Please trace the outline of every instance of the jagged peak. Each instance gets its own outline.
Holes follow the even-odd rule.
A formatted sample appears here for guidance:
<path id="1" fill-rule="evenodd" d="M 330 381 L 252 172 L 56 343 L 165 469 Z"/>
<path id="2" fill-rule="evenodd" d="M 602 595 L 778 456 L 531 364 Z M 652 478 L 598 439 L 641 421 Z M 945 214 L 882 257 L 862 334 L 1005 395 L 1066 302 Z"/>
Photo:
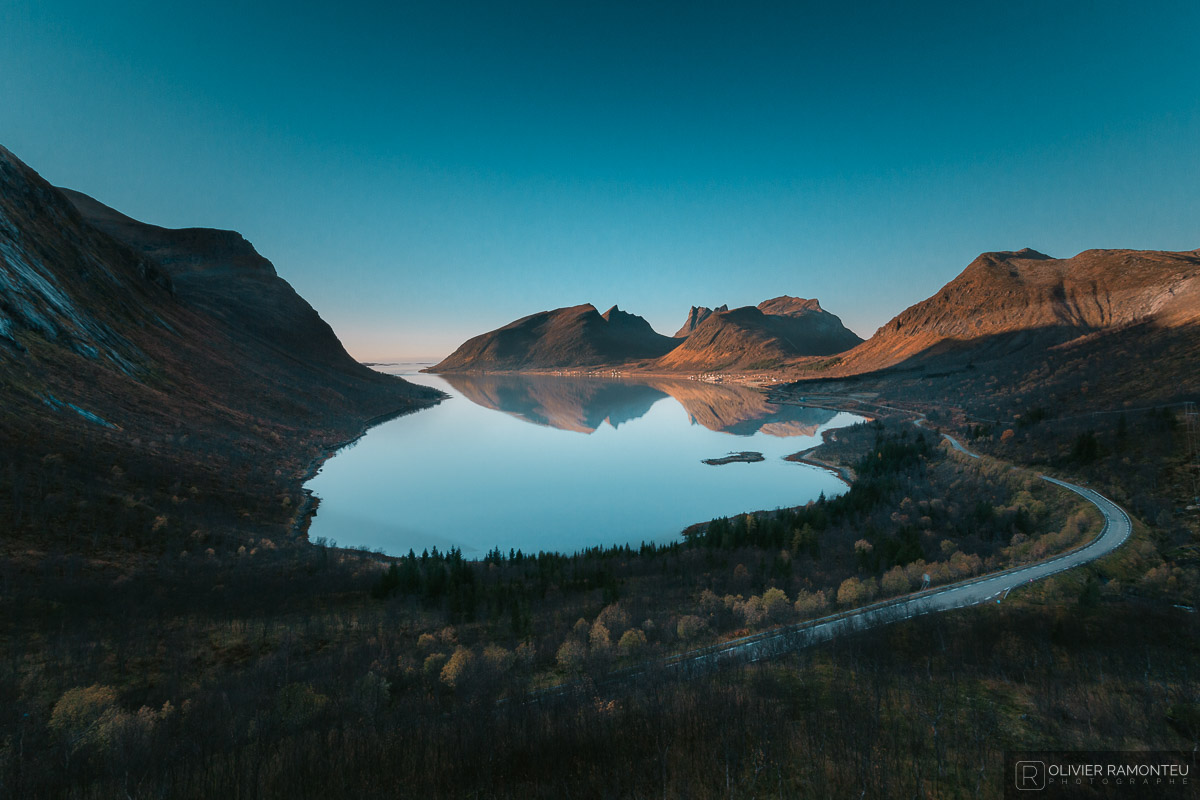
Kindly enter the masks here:
<path id="1" fill-rule="evenodd" d="M 619 309 L 618 305 L 614 305 L 601 315 L 604 320 L 611 323 L 644 325 L 648 326 L 649 324 L 644 318 L 636 314 Z"/>
<path id="2" fill-rule="evenodd" d="M 727 306 L 723 305 L 714 310 L 705 306 L 697 306 L 693 305 L 689 309 L 686 321 L 680 329 L 674 334 L 675 338 L 683 338 L 689 335 L 700 324 L 706 320 L 715 313 L 723 312 L 728 310 Z"/>

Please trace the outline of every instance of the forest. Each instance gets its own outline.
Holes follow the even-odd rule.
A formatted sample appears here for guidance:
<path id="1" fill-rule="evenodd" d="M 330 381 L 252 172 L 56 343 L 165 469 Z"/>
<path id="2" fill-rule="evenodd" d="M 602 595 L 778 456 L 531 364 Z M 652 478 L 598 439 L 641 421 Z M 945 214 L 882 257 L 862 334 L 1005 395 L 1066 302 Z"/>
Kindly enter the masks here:
<path id="1" fill-rule="evenodd" d="M 904 420 L 878 420 L 840 431 L 833 456 L 845 457 L 857 476 L 848 492 L 797 508 L 758 512 L 694 525 L 676 545 L 591 549 L 572 554 L 493 552 L 473 562 L 454 549 L 389 558 L 330 545 L 204 534 L 160 550 L 138 571 L 108 569 L 94 558 L 63 552 L 24 569 L 7 562 L 0 576 L 3 648 L 0 677 L 0 788 L 19 797 L 328 795 L 395 796 L 794 796 L 997 795 L 996 778 L 1005 750 L 1051 746 L 1193 748 L 1200 733 L 1194 670 L 1196 569 L 1169 514 L 1101 562 L 1011 594 L 1000 611 L 989 606 L 867 631 L 755 665 L 735 665 L 685 680 L 661 665 L 670 654 L 911 591 L 924 573 L 941 583 L 1065 550 L 1095 535 L 1098 521 L 1077 498 L 996 459 L 966 459 Z M 1157 412 L 1112 417 L 1112 428 L 1092 427 L 1097 453 L 1076 446 L 1080 432 L 1042 418 L 1035 441 L 977 429 L 970 444 L 983 450 L 1038 446 L 1048 460 L 1100 477 L 1113 459 L 1182 461 L 1186 444 L 1178 423 Z"/>

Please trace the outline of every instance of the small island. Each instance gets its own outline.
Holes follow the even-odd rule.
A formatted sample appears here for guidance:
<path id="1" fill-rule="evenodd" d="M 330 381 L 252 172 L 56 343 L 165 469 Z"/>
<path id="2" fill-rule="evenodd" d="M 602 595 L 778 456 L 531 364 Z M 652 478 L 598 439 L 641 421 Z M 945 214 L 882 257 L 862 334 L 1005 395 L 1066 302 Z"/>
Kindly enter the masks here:
<path id="1" fill-rule="evenodd" d="M 723 465 L 733 463 L 749 463 L 760 462 L 764 460 L 763 456 L 760 452 L 748 451 L 741 451 L 743 452 L 731 453 L 725 457 L 709 459 L 704 459 L 703 463 L 710 465 Z"/>

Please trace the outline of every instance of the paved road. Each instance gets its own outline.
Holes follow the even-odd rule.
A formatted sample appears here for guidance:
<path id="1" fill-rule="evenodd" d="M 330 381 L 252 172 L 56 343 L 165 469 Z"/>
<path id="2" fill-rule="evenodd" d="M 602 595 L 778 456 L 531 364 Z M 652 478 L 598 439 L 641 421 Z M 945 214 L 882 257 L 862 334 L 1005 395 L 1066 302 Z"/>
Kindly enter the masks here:
<path id="1" fill-rule="evenodd" d="M 924 614 L 950 610 L 992 601 L 1001 602 L 1012 589 L 1093 561 L 1113 551 L 1128 539 L 1132 531 L 1131 521 L 1125 511 L 1110 500 L 1090 488 L 1042 475 L 1042 479 L 1078 494 L 1095 506 L 1102 515 L 1104 523 L 1101 533 L 1086 545 L 1048 560 L 970 579 L 807 622 L 787 626 L 676 655 L 656 665 L 684 676 L 705 673 L 724 663 L 757 661 L 830 639 L 838 635 L 907 619 Z M 605 683 L 633 681 L 653 671 L 650 664 L 618 671 L 601 680 Z M 564 684 L 535 693 L 535 697 L 546 698 L 567 693 L 574 684 Z M 972 458 L 980 458 L 948 434 L 942 434 L 953 448 Z M 923 418 L 914 423 L 922 427 Z"/>
<path id="2" fill-rule="evenodd" d="M 959 441 L 949 434 L 943 433 L 941 435 L 955 450 L 972 458 L 980 458 L 979 454 L 973 452 L 965 448 Z M 926 418 L 922 415 L 913 420 L 913 424 L 926 430 L 930 430 L 925 426 Z M 886 406 L 880 407 L 892 408 Z"/>
<path id="3" fill-rule="evenodd" d="M 1112 552 L 1129 538 L 1132 528 L 1128 515 L 1113 502 L 1091 489 L 1042 475 L 1042 479 L 1079 494 L 1098 508 L 1105 521 L 1100 534 L 1085 546 L 1045 561 L 967 580 L 840 614 L 747 637 L 675 656 L 666 663 L 667 667 L 687 672 L 707 670 L 723 661 L 755 661 L 828 639 L 843 633 L 910 618 L 923 614 L 954 609 L 994 600 L 1000 602 L 1012 589 L 1092 561 Z M 946 436 L 952 446 L 972 457 L 979 457 L 963 448 L 953 437 Z"/>
<path id="4" fill-rule="evenodd" d="M 967 449 L 953 437 L 948 434 L 943 433 L 942 436 L 945 440 L 949 442 L 954 449 L 972 458 L 979 458 L 979 455 Z"/>

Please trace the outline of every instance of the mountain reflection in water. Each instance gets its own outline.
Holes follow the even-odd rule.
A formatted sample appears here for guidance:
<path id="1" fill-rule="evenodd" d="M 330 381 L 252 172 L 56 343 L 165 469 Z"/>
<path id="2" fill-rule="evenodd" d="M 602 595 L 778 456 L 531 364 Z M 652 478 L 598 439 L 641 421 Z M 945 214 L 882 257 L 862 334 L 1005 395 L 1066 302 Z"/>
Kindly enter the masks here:
<path id="1" fill-rule="evenodd" d="M 396 373 L 449 395 L 436 406 L 374 426 L 354 447 L 337 453 L 306 486 L 321 500 L 308 534 L 397 555 L 432 547 L 459 547 L 467 557 L 480 557 L 493 548 L 572 553 L 586 547 L 678 541 L 680 530 L 693 523 L 752 510 L 792 506 L 844 491 L 844 484 L 825 470 L 785 460 L 786 456 L 818 445 L 822 431 L 853 424 L 860 418 L 842 412 L 771 405 L 761 393 L 743 387 L 674 380 L 501 375 L 432 375 L 399 368 Z M 732 451 L 755 451 L 762 461 L 709 465 Z"/>
<path id="2" fill-rule="evenodd" d="M 463 396 L 480 406 L 504 412 L 530 423 L 584 433 L 592 433 L 606 421 L 614 428 L 644 416 L 654 404 L 670 396 L 685 409 L 692 422 L 713 431 L 748 436 L 759 432 L 777 437 L 812 436 L 838 412 L 826 409 L 771 404 L 762 392 L 740 386 L 687 380 L 650 378 L 618 379 L 599 377 L 448 373 L 440 376 Z"/>

